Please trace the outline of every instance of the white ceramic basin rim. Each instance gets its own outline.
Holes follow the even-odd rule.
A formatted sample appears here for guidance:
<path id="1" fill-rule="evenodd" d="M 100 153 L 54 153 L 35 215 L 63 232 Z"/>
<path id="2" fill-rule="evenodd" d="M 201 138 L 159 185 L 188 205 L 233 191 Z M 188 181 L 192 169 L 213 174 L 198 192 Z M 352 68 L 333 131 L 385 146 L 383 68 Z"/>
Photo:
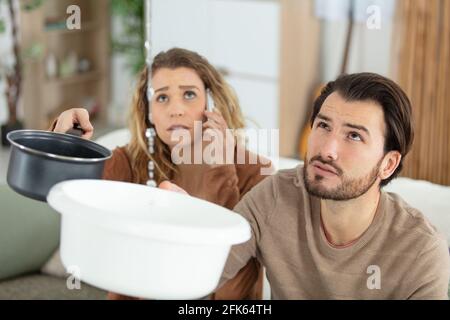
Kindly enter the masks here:
<path id="1" fill-rule="evenodd" d="M 101 228 L 106 228 L 122 234 L 153 239 L 161 241 L 176 242 L 187 244 L 216 245 L 214 244 L 232 245 L 247 241 L 250 237 L 250 227 L 246 219 L 236 213 L 212 203 L 186 195 L 156 188 L 130 183 L 113 181 L 84 179 L 66 181 L 56 184 L 50 191 L 47 198 L 48 204 L 63 215 L 80 218 L 87 223 L 96 225 Z"/>

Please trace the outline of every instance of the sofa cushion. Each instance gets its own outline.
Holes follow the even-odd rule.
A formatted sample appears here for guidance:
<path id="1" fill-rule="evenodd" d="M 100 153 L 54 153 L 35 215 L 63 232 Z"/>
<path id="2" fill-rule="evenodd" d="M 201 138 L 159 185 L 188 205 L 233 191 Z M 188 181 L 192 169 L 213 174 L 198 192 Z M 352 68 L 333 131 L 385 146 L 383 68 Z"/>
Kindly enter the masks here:
<path id="1" fill-rule="evenodd" d="M 424 216 L 428 218 L 435 227 L 446 236 L 448 242 L 450 245 L 450 186 L 445 186 L 436 184 L 426 181 L 407 178 L 403 177 L 398 177 L 400 178 L 393 179 L 388 185 L 384 187 L 384 191 L 397 193 L 399 195 L 411 206 L 419 210 Z"/>
<path id="2" fill-rule="evenodd" d="M 82 282 L 80 285 L 80 289 L 69 290 L 66 284 L 66 279 L 63 279 L 40 274 L 31 274 L 33 275 L 21 276 L 21 277 L 0 282 L 0 300 L 10 300 L 14 299 L 27 300 L 31 299 L 48 300 L 102 300 L 106 299 L 107 293 L 104 291 Z"/>
<path id="3" fill-rule="evenodd" d="M 38 271 L 51 255 L 57 247 L 59 242 L 60 216 L 45 203 L 29 199 L 18 194 L 11 189 L 6 185 L 0 185 L 0 280 L 29 272 Z"/>

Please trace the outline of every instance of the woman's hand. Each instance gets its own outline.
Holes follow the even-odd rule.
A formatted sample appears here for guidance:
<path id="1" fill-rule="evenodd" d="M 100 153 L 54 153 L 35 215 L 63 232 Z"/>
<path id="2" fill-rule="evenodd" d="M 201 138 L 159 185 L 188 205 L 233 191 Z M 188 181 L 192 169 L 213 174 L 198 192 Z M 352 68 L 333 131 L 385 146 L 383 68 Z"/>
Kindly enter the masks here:
<path id="1" fill-rule="evenodd" d="M 235 147 L 236 142 L 233 134 L 231 130 L 229 130 L 228 126 L 225 120 L 219 110 L 216 107 L 213 112 L 207 111 L 203 111 L 207 119 L 203 124 L 203 140 L 210 140 L 212 144 L 214 139 L 219 139 L 215 144 L 220 146 L 220 150 L 215 150 L 216 154 L 215 153 L 214 159 L 203 159 L 209 164 L 228 164 L 226 160 L 233 161 L 230 164 L 234 163 L 234 157 L 227 159 L 227 151 L 233 152 Z M 208 144 L 210 143 L 204 143 L 204 149 Z M 208 154 L 205 156 L 209 156 Z"/>
<path id="2" fill-rule="evenodd" d="M 172 183 L 166 180 L 167 181 L 164 181 L 159 184 L 159 188 L 166 190 L 180 193 L 184 194 L 188 194 L 185 190 L 175 184 Z"/>
<path id="3" fill-rule="evenodd" d="M 87 110 L 82 108 L 72 108 L 61 113 L 58 118 L 55 126 L 54 127 L 53 132 L 63 133 L 67 132 L 73 128 L 75 124 L 79 124 L 79 125 L 83 131 L 82 138 L 89 139 L 93 136 L 94 129 L 92 125 L 89 120 L 89 114 Z"/>

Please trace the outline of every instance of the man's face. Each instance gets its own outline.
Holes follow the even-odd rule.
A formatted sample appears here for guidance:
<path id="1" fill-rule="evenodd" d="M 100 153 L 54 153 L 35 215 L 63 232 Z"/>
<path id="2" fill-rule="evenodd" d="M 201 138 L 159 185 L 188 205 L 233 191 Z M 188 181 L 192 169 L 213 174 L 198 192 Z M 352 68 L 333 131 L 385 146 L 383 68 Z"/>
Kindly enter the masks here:
<path id="1" fill-rule="evenodd" d="M 347 102 L 335 91 L 325 100 L 318 115 L 315 119 L 308 143 L 308 149 L 304 169 L 304 177 L 305 185 L 309 193 L 323 199 L 340 200 L 348 200 L 356 198 L 367 192 L 374 185 L 378 186 L 381 179 L 379 178 L 380 166 L 384 156 L 385 124 L 382 107 L 373 101 L 361 101 Z"/>

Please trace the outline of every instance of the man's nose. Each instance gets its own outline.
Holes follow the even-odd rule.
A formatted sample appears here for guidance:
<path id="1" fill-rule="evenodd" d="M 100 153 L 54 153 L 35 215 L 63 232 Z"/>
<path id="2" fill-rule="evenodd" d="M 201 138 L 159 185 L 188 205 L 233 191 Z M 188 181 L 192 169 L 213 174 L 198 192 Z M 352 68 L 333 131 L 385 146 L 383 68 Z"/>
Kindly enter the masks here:
<path id="1" fill-rule="evenodd" d="M 338 153 L 339 145 L 337 137 L 336 137 L 332 134 L 331 134 L 324 140 L 322 145 L 320 149 L 320 154 L 323 159 L 329 161 L 336 161 L 338 157 Z"/>

